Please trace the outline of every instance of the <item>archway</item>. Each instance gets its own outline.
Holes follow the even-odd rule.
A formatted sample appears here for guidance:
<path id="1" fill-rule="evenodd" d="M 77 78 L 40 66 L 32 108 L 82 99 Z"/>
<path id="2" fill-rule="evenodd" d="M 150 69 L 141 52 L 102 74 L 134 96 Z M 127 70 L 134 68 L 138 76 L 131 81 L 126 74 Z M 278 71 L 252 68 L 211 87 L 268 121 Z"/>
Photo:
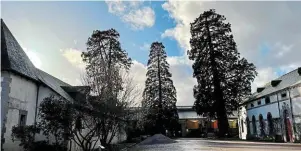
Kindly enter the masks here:
<path id="1" fill-rule="evenodd" d="M 250 122 L 248 116 L 246 119 L 247 131 L 247 135 L 250 135 Z"/>
<path id="2" fill-rule="evenodd" d="M 260 130 L 260 134 L 261 136 L 265 136 L 265 125 L 262 114 L 260 114 L 259 117 L 259 122 Z"/>
<path id="3" fill-rule="evenodd" d="M 269 111 L 267 114 L 267 119 L 269 131 L 269 135 L 271 136 L 274 135 L 274 125 L 272 117 L 272 115 Z"/>
<path id="4" fill-rule="evenodd" d="M 254 115 L 252 117 L 252 125 L 253 131 L 253 135 L 257 135 L 257 130 L 256 123 L 256 119 Z"/>
<path id="5" fill-rule="evenodd" d="M 291 141 L 292 136 L 292 132 L 290 118 L 288 112 L 288 111 L 289 110 L 285 109 L 283 114 L 284 120 L 284 125 L 286 136 L 286 141 L 289 142 Z"/>

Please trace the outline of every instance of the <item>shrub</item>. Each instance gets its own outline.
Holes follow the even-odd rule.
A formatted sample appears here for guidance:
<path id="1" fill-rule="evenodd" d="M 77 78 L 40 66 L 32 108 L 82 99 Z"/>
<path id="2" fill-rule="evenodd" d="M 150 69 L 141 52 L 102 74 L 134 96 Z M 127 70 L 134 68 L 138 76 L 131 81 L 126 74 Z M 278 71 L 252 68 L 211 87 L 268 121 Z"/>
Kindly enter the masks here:
<path id="1" fill-rule="evenodd" d="M 57 144 L 50 144 L 46 141 L 40 141 L 34 142 L 34 138 L 35 134 L 39 133 L 41 129 L 33 125 L 27 125 L 25 126 L 13 126 L 12 131 L 12 139 L 13 141 L 18 140 L 21 142 L 19 146 L 22 146 L 25 151 L 67 151 L 67 148 Z"/>
<path id="2" fill-rule="evenodd" d="M 44 141 L 36 141 L 38 142 L 34 142 L 33 145 L 32 149 L 29 151 L 67 151 L 67 148 L 62 146 L 63 145 L 53 144 L 49 144 L 48 142 Z"/>
<path id="3" fill-rule="evenodd" d="M 12 141 L 19 140 L 20 140 L 21 143 L 18 145 L 23 147 L 25 151 L 29 151 L 33 148 L 34 138 L 35 134 L 40 132 L 40 129 L 33 125 L 28 125 L 24 126 L 13 126 L 12 128 L 12 132 L 11 137 L 12 135 Z"/>

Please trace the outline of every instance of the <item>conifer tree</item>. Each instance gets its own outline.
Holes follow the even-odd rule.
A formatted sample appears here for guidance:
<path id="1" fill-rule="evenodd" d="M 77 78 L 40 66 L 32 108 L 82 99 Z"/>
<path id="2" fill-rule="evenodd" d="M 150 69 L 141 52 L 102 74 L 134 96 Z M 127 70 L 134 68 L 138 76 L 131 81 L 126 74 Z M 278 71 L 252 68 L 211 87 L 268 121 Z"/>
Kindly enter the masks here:
<path id="1" fill-rule="evenodd" d="M 218 119 L 219 136 L 224 137 L 228 132 L 229 126 L 227 116 L 232 113 L 232 111 L 237 110 L 237 108 L 242 99 L 251 94 L 251 83 L 257 74 L 254 65 L 248 62 L 245 58 L 241 58 L 231 32 L 231 27 L 230 23 L 225 23 L 226 18 L 211 9 L 201 14 L 191 25 L 190 31 L 192 36 L 190 40 L 191 50 L 188 50 L 189 59 L 194 61 L 193 66 L 193 75 L 197 80 L 197 84 L 194 88 L 194 95 L 195 99 L 194 108 L 198 114 L 207 115 Z"/>
<path id="2" fill-rule="evenodd" d="M 167 55 L 164 49 L 165 48 L 162 43 L 158 42 L 154 42 L 151 46 L 150 51 L 149 58 L 147 66 L 147 79 L 145 83 L 145 89 L 143 93 L 143 100 L 142 104 L 146 111 L 145 118 L 146 122 L 145 122 L 148 129 L 150 133 L 160 133 L 165 134 L 165 130 L 174 131 L 174 125 L 178 120 L 178 116 L 176 106 L 177 99 L 176 98 L 176 90 L 171 79 L 172 75 L 169 71 L 169 65 L 166 60 Z"/>

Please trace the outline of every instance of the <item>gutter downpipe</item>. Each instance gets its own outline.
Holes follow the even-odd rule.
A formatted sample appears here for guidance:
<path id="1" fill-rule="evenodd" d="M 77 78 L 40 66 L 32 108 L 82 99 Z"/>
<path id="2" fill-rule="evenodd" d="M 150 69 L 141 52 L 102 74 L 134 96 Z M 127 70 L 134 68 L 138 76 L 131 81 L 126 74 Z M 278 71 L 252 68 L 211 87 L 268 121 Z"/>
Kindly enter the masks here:
<path id="1" fill-rule="evenodd" d="M 279 102 L 278 93 L 276 93 L 278 106 L 279 117 L 280 121 L 281 132 L 282 140 L 283 138 L 283 130 L 282 126 L 283 122 L 282 124 L 283 121 L 281 119 L 280 110 L 280 106 Z"/>
<path id="2" fill-rule="evenodd" d="M 35 128 L 37 124 L 37 114 L 38 106 L 39 92 L 40 84 L 39 83 L 35 84 L 37 85 L 37 88 L 36 101 L 35 114 L 34 123 Z M 34 141 L 35 139 L 35 132 L 34 134 Z"/>
<path id="3" fill-rule="evenodd" d="M 294 134 L 294 137 L 292 141 L 294 142 L 294 140 L 296 137 L 295 130 L 296 130 L 294 116 L 292 104 L 292 100 L 290 90 L 292 89 L 288 89 L 289 93 L 290 107 L 291 111 L 292 115 L 291 113 L 292 117 L 292 121 Z"/>

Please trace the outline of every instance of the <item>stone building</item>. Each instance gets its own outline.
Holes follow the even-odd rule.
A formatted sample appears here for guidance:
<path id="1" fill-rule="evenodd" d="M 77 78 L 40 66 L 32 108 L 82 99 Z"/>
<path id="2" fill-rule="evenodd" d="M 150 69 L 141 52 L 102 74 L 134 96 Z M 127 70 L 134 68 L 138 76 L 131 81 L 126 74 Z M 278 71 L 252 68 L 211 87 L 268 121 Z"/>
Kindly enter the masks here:
<path id="1" fill-rule="evenodd" d="M 252 96 L 242 103 L 238 110 L 239 112 L 239 135 L 241 139 L 245 139 L 253 137 L 257 137 L 261 138 L 265 137 L 269 137 L 286 142 L 292 142 L 300 140 L 301 132 L 300 134 L 301 126 L 301 68 L 298 68 L 268 83 L 262 87 L 257 88 L 257 92 L 255 92 Z"/>
<path id="2" fill-rule="evenodd" d="M 35 67 L 1 18 L 1 149 L 7 151 L 18 151 L 23 150 L 19 145 L 21 141 L 15 141 L 13 142 L 11 137 L 12 127 L 18 125 L 33 125 L 40 119 L 37 117 L 39 104 L 47 97 L 52 95 L 63 98 L 69 101 L 75 101 L 76 96 L 81 93 L 84 86 L 72 86 Z M 35 135 L 35 141 L 37 141 L 45 139 L 44 135 Z M 122 136 L 122 139 L 118 138 L 114 138 L 112 143 L 125 140 L 126 136 Z M 73 147 L 67 146 L 70 148 L 76 148 L 73 142 Z M 68 144 L 72 146 L 72 143 Z"/>
<path id="3" fill-rule="evenodd" d="M 3 21 L 1 18 L 1 145 L 3 150 L 16 151 L 23 150 L 19 145 L 20 141 L 12 141 L 11 135 L 12 127 L 18 125 L 34 125 L 37 121 L 38 106 L 43 100 L 45 98 L 51 95 L 60 96 L 70 101 L 74 101 L 72 97 L 68 92 L 69 89 L 77 88 L 66 83 L 35 67 L 30 60 L 17 41 Z M 37 136 L 36 140 L 44 139 L 44 136 Z"/>

